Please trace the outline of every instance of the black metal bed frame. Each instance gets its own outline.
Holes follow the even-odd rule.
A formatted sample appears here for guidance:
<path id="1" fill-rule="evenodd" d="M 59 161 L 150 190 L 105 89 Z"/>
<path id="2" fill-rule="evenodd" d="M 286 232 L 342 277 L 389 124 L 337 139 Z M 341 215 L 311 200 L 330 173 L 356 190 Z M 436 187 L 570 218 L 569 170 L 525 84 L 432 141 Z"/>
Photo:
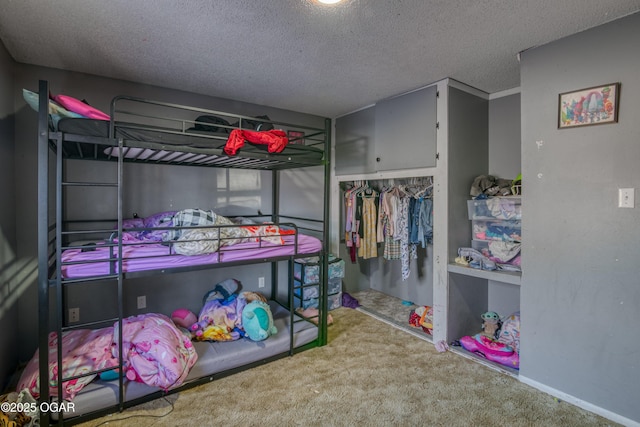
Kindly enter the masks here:
<path id="1" fill-rule="evenodd" d="M 291 154 L 284 155 L 269 153 L 262 149 L 249 146 L 236 156 L 225 155 L 219 137 L 189 133 L 186 126 L 194 120 L 165 117 L 139 116 L 144 121 L 180 124 L 171 128 L 163 128 L 166 132 L 210 139 L 211 146 L 166 145 L 142 140 L 131 140 L 116 136 L 119 128 L 158 130 L 157 126 L 146 123 L 119 122 L 115 119 L 121 115 L 131 117 L 137 114 L 119 108 L 119 102 L 128 101 L 156 108 L 167 108 L 184 113 L 202 113 L 235 118 L 239 130 L 251 117 L 130 97 L 119 96 L 112 100 L 108 137 L 86 136 L 55 131 L 51 129 L 48 112 L 49 82 L 41 80 L 39 84 L 38 146 L 38 324 L 40 402 L 50 402 L 54 400 L 49 391 L 48 334 L 55 331 L 60 338 L 65 331 L 119 322 L 118 346 L 122 346 L 123 286 L 125 279 L 147 275 L 173 273 L 209 268 L 222 268 L 237 265 L 271 263 L 272 300 L 276 297 L 278 278 L 278 262 L 288 261 L 288 301 L 279 303 L 289 309 L 289 351 L 256 362 L 191 381 L 168 391 L 159 391 L 140 398 L 125 401 L 123 374 L 118 379 L 118 403 L 87 414 L 65 418 L 62 412 L 57 420 L 48 412 L 40 413 L 40 425 L 72 425 L 92 419 L 201 384 L 327 343 L 327 297 L 329 223 L 330 148 L 331 120 L 326 118 L 324 129 L 268 121 L 279 127 L 304 131 L 309 148 L 292 146 Z M 123 273 L 122 245 L 123 219 L 123 163 L 140 161 L 177 165 L 272 170 L 272 195 L 273 211 L 270 215 L 272 222 L 277 223 L 284 218 L 319 223 L 323 249 L 316 254 L 290 255 L 244 261 L 224 262 L 183 268 Z M 69 285 L 98 279 L 63 279 L 61 272 L 61 256 L 67 231 L 63 230 L 63 189 L 67 186 L 101 186 L 117 188 L 117 253 L 112 260 L 117 270 L 106 278 L 117 282 L 118 314 L 115 318 L 69 326 L 64 317 L 64 288 Z M 321 220 L 281 216 L 279 202 L 279 170 L 324 165 L 324 212 Z M 316 340 L 300 347 L 294 348 L 294 298 L 302 298 L 294 294 L 294 259 L 314 255 L 320 256 L 321 280 L 319 291 L 318 335 Z M 117 182 L 102 183 L 68 182 L 63 181 L 63 163 L 64 159 L 87 159 L 117 162 Z M 125 157 L 131 147 L 160 152 L 172 150 L 183 153 L 179 159 L 160 156 L 148 156 L 144 159 Z M 50 324 L 50 302 L 53 295 L 56 302 L 55 325 Z M 62 396 L 62 383 L 82 376 L 57 379 L 57 395 Z M 62 366 L 62 339 L 58 339 L 57 366 Z M 123 367 L 123 352 L 119 351 L 119 366 Z M 105 155 L 105 149 L 113 147 L 109 154 Z M 55 179 L 55 188 L 51 188 L 51 179 Z M 318 146 L 322 148 L 318 158 Z"/>

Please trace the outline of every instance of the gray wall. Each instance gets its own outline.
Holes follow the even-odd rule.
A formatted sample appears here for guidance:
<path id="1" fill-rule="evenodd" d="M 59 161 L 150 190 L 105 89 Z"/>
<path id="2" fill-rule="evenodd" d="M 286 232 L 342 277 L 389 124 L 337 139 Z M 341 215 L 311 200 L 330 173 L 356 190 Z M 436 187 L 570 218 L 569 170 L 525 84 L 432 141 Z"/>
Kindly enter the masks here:
<path id="1" fill-rule="evenodd" d="M 488 173 L 488 160 L 489 104 L 488 100 L 482 98 L 454 87 L 449 87 L 449 108 L 448 163 L 448 240 L 449 262 L 454 262 L 459 247 L 467 247 L 470 243 L 469 239 L 471 226 L 468 214 L 467 203 L 471 186 L 475 177 Z"/>
<path id="2" fill-rule="evenodd" d="M 22 214 L 16 218 L 18 250 L 22 257 L 33 259 L 37 256 L 36 239 L 36 200 L 37 172 L 36 156 L 37 116 L 22 99 L 22 87 L 36 92 L 39 78 L 49 80 L 52 94 L 61 93 L 84 99 L 102 111 L 109 111 L 109 102 L 114 96 L 123 94 L 246 115 L 267 115 L 274 120 L 324 127 L 324 118 L 173 90 L 52 69 L 17 64 L 14 91 L 16 103 L 16 157 L 20 167 L 16 172 L 16 210 Z M 169 209 L 177 210 L 192 207 L 214 209 L 223 214 L 256 214 L 258 208 L 271 212 L 272 173 L 209 168 L 177 167 L 154 165 L 127 165 L 124 171 L 127 187 L 124 196 L 124 210 L 129 216 L 135 212 L 142 216 Z M 136 296 L 147 295 L 147 310 L 169 314 L 177 308 L 185 307 L 197 312 L 201 306 L 201 297 L 218 282 L 231 276 L 242 281 L 246 290 L 257 289 L 257 277 L 264 276 L 269 284 L 268 266 L 260 265 L 251 267 L 205 271 L 140 279 L 127 282 L 125 314 L 138 314 L 135 304 Z M 322 218 L 322 197 L 313 197 L 322 194 L 322 167 L 308 171 L 283 173 L 281 189 L 285 194 L 281 210 L 289 214 L 309 215 L 315 218 Z M 116 292 L 102 282 L 85 286 L 73 286 L 67 295 L 70 306 L 79 307 L 82 321 L 113 315 Z M 114 192 L 98 193 L 83 190 L 76 193 L 70 192 L 67 202 L 71 209 L 68 218 L 107 217 L 113 218 L 116 212 Z M 80 181 L 96 175 L 106 178 L 115 175 L 114 164 L 91 161 L 69 161 L 67 179 Z M 29 360 L 37 345 L 37 316 L 23 315 L 19 323 L 20 345 L 20 360 Z M 37 309 L 37 290 L 33 276 L 19 302 L 20 313 L 35 313 Z"/>
<path id="3" fill-rule="evenodd" d="M 448 248 L 448 261 L 452 263 L 457 255 L 458 248 L 470 246 L 471 223 L 469 219 L 467 206 L 471 184 L 477 175 L 488 174 L 489 137 L 489 100 L 450 86 L 448 92 L 449 99 L 448 126 L 448 173 L 447 182 L 448 212 L 447 230 Z M 449 338 L 456 339 L 477 329 L 479 314 L 487 311 L 488 295 L 486 280 L 457 274 L 450 274 L 448 285 L 448 320 L 447 333 Z"/>
<path id="4" fill-rule="evenodd" d="M 3 390 L 18 360 L 18 329 L 13 326 L 18 324 L 17 298 L 22 290 L 21 281 L 24 271 L 19 267 L 23 264 L 16 253 L 15 215 L 14 168 L 14 103 L 11 94 L 13 90 L 13 73 L 14 61 L 8 54 L 2 42 L 0 42 L 0 97 L 0 194 L 2 198 L 0 213 L 0 324 L 11 326 L 0 328 L 0 391 Z"/>
<path id="5" fill-rule="evenodd" d="M 501 178 L 510 179 L 514 179 L 521 171 L 521 120 L 520 93 L 510 95 L 489 100 L 489 173 Z"/>
<path id="6" fill-rule="evenodd" d="M 489 100 L 489 174 L 506 179 L 515 179 L 521 172 L 521 119 L 520 94 L 518 93 Z M 520 286 L 488 280 L 488 310 L 495 311 L 502 316 L 507 316 L 520 309 Z"/>
<path id="7" fill-rule="evenodd" d="M 522 53 L 521 62 L 523 198 L 523 232 L 524 239 L 522 289 L 521 376 L 561 391 L 640 423 L 640 343 L 638 329 L 640 322 L 640 268 L 638 251 L 640 240 L 640 205 L 637 200 L 635 209 L 617 208 L 617 188 L 635 187 L 637 199 L 640 179 L 640 14 L 635 14 L 619 20 Z M 622 82 L 619 123 L 557 130 L 558 94 L 613 82 Z"/>

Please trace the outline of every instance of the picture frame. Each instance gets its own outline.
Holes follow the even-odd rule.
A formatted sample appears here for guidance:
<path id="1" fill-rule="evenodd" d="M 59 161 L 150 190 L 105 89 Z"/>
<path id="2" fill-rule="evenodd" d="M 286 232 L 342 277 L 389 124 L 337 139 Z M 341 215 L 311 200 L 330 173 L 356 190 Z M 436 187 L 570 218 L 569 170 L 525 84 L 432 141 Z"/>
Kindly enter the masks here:
<path id="1" fill-rule="evenodd" d="M 298 144 L 302 145 L 306 144 L 304 139 L 305 133 L 302 131 L 296 131 L 289 130 L 287 133 L 289 144 Z"/>
<path id="2" fill-rule="evenodd" d="M 616 82 L 559 94 L 558 109 L 558 129 L 605 124 L 617 123 L 619 112 L 620 82 Z"/>

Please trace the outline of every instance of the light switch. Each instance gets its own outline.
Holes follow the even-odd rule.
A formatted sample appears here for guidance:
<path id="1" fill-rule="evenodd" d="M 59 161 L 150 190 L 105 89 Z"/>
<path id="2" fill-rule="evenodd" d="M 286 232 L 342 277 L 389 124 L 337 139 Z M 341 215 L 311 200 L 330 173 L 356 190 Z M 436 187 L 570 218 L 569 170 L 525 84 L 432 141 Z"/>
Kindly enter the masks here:
<path id="1" fill-rule="evenodd" d="M 619 200 L 618 207 L 623 208 L 634 208 L 634 199 L 635 199 L 634 195 L 635 189 L 633 188 L 619 188 Z"/>

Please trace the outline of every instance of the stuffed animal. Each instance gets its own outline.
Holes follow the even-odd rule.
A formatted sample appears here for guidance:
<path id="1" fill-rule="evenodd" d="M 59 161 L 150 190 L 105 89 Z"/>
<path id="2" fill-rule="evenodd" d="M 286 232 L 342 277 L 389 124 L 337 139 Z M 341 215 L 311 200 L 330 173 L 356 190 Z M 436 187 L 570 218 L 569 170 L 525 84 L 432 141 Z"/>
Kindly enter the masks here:
<path id="1" fill-rule="evenodd" d="M 268 337 L 277 333 L 277 329 L 274 325 L 272 314 L 268 304 L 258 300 L 254 300 L 246 305 L 242 313 L 242 323 L 246 336 L 253 341 L 261 341 L 267 339 Z"/>
<path id="2" fill-rule="evenodd" d="M 195 314 L 189 310 L 184 308 L 182 308 L 174 311 L 171 316 L 171 320 L 176 324 L 176 326 L 184 328 L 189 329 L 191 325 L 197 322 L 197 318 Z"/>
<path id="3" fill-rule="evenodd" d="M 499 315 L 495 312 L 489 311 L 482 314 L 481 317 L 484 321 L 482 325 L 483 331 L 481 334 L 492 340 L 497 339 L 498 332 L 500 328 L 501 324 Z"/>

